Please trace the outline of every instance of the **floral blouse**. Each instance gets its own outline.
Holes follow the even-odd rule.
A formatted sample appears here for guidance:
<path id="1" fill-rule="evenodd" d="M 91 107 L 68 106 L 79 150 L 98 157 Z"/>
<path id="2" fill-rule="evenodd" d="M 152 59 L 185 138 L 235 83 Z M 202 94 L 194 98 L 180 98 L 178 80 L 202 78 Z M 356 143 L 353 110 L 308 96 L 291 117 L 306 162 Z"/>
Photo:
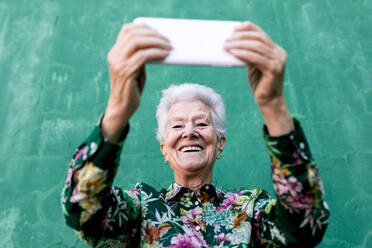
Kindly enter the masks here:
<path id="1" fill-rule="evenodd" d="M 67 225 L 75 229 L 77 233 L 88 245 L 98 247 L 165 247 L 178 248 L 215 247 L 313 247 L 321 241 L 329 219 L 329 212 L 324 197 L 322 182 L 316 165 L 313 159 L 299 123 L 295 120 L 296 129 L 288 135 L 277 137 L 270 137 L 264 126 L 264 136 L 271 163 L 272 176 L 277 199 L 272 198 L 264 189 L 245 189 L 237 191 L 226 191 L 214 184 L 206 184 L 196 192 L 175 183 L 171 184 L 168 189 L 157 190 L 144 183 L 138 183 L 134 189 L 126 190 L 112 186 L 117 169 L 124 140 L 129 130 L 129 126 L 125 127 L 120 143 L 111 143 L 102 136 L 99 125 L 95 127 L 90 135 L 74 154 L 62 194 L 62 206 Z"/>

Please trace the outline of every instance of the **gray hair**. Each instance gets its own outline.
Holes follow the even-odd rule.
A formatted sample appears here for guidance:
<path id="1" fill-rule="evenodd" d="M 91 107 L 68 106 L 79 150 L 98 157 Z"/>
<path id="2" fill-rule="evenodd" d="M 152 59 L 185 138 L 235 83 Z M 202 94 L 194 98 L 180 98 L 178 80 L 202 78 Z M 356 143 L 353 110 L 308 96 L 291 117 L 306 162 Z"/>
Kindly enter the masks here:
<path id="1" fill-rule="evenodd" d="M 179 101 L 190 100 L 197 100 L 201 101 L 208 106 L 211 110 L 211 118 L 212 124 L 216 131 L 217 138 L 219 139 L 225 136 L 226 128 L 226 123 L 225 106 L 220 95 L 215 92 L 212 88 L 197 84 L 191 83 L 185 83 L 178 85 L 172 85 L 168 88 L 162 91 L 162 97 L 156 111 L 156 116 L 158 124 L 157 133 L 157 139 L 162 143 L 165 139 L 165 134 L 166 124 L 168 117 L 168 112 L 172 105 Z"/>

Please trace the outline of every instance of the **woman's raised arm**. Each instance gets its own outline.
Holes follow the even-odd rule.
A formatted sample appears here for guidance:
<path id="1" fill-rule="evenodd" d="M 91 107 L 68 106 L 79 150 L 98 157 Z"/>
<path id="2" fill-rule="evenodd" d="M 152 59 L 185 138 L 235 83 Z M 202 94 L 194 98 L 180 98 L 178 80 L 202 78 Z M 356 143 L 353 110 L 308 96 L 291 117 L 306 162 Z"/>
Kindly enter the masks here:
<path id="1" fill-rule="evenodd" d="M 225 42 L 225 49 L 233 55 L 242 60 L 248 63 L 248 80 L 255 100 L 262 113 L 266 125 L 267 125 L 270 135 L 277 136 L 287 134 L 294 129 L 294 125 L 285 101 L 283 91 L 283 82 L 286 60 L 287 56 L 285 50 L 278 45 L 271 41 L 264 31 L 256 25 L 250 22 L 243 22 L 240 26 L 236 27 L 235 31 L 231 37 Z"/>
<path id="2" fill-rule="evenodd" d="M 266 126 L 264 130 L 264 134 L 271 163 L 272 175 L 277 199 L 269 199 L 265 194 L 257 201 L 254 213 L 255 218 L 252 233 L 255 244 L 273 247 L 314 247 L 322 238 L 328 223 L 329 213 L 327 206 L 324 200 L 324 193 L 321 178 L 316 164 L 311 155 L 309 147 L 299 123 L 293 120 L 289 112 L 284 98 L 283 89 L 284 73 L 287 56 L 283 48 L 272 42 L 262 29 L 250 22 L 245 22 L 235 29 L 234 33 L 226 42 L 225 48 L 233 55 L 248 63 L 248 80 L 256 102 L 263 116 Z"/>
<path id="3" fill-rule="evenodd" d="M 148 60 L 161 59 L 168 55 L 170 48 L 169 42 L 154 30 L 142 24 L 128 24 L 123 26 L 115 44 L 107 56 L 109 66 L 111 89 L 110 95 L 106 110 L 100 124 L 96 126 L 88 137 L 77 150 L 74 155 L 67 173 L 65 185 L 62 194 L 62 207 L 67 224 L 74 229 L 78 234 L 88 245 L 95 246 L 105 243 L 109 245 L 120 244 L 125 244 L 131 247 L 136 247 L 139 241 L 135 237 L 140 237 L 137 233 L 140 229 L 140 189 L 126 191 L 113 187 L 112 184 L 119 165 L 120 154 L 122 149 L 124 140 L 128 133 L 129 129 L 128 121 L 138 107 L 145 82 L 145 70 L 144 65 Z"/>
<path id="4" fill-rule="evenodd" d="M 115 44 L 108 54 L 107 58 L 109 68 L 111 89 L 107 107 L 102 122 L 102 133 L 110 141 L 117 141 L 120 137 L 122 131 L 129 120 L 139 106 L 140 102 L 140 97 L 145 85 L 145 71 L 144 64 L 149 61 L 158 59 L 162 59 L 169 55 L 171 48 L 169 41 L 163 36 L 158 33 L 153 29 L 143 24 L 137 24 L 131 23 L 123 26 Z"/>

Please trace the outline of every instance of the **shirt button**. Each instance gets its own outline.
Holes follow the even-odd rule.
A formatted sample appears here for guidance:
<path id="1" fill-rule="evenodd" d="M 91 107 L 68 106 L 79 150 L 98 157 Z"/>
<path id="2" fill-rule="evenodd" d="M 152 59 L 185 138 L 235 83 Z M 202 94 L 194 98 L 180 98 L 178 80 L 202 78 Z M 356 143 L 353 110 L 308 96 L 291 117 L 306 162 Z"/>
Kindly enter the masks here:
<path id="1" fill-rule="evenodd" d="M 195 205 L 198 205 L 200 203 L 197 201 L 195 201 Z"/>
<path id="2" fill-rule="evenodd" d="M 196 226 L 195 228 L 197 232 L 198 231 L 200 230 L 200 226 Z"/>

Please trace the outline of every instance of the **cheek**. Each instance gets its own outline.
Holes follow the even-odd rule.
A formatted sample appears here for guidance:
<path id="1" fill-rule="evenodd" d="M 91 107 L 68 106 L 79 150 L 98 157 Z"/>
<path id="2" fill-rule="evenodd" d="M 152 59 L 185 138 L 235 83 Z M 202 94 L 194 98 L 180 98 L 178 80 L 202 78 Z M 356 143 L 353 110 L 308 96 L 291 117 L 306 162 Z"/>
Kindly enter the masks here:
<path id="1" fill-rule="evenodd" d="M 216 138 L 212 137 L 210 137 L 208 144 L 208 155 L 212 157 L 213 156 L 217 153 L 218 147 L 218 142 Z"/>
<path id="2" fill-rule="evenodd" d="M 173 134 L 168 132 L 166 136 L 166 139 L 165 140 L 167 145 L 172 144 L 174 139 L 174 135 L 171 135 Z"/>
<path id="3" fill-rule="evenodd" d="M 168 150 L 175 149 L 178 139 L 178 137 L 176 133 L 172 132 L 167 132 L 165 138 L 165 143 L 164 141 L 165 146 Z"/>

